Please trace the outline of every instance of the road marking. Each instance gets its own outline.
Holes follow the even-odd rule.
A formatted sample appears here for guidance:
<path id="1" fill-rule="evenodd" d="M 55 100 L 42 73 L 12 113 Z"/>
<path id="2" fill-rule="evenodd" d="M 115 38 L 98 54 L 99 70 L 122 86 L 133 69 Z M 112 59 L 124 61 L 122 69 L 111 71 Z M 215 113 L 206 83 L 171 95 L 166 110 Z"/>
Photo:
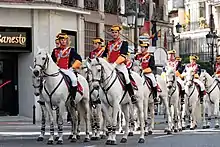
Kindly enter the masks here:
<path id="1" fill-rule="evenodd" d="M 36 132 L 0 132 L 0 135 L 3 136 L 29 136 L 40 135 L 40 131 Z M 165 130 L 153 130 L 153 135 L 161 135 L 165 134 L 164 131 Z M 134 135 L 139 135 L 140 133 L 140 131 L 134 131 Z M 67 131 L 63 132 L 63 135 L 70 135 L 70 132 L 65 132 Z M 79 135 L 86 135 L 86 133 L 84 132 L 80 132 Z M 124 134 L 117 131 L 116 132 L 117 135 Z M 50 135 L 50 134 L 49 132 L 45 132 L 45 135 Z M 54 132 L 55 135 L 57 135 L 57 132 Z M 90 134 L 92 134 L 91 131 Z"/>
<path id="2" fill-rule="evenodd" d="M 163 136 L 160 136 L 152 137 L 156 139 L 160 138 L 171 137 L 175 135 L 161 135 Z"/>

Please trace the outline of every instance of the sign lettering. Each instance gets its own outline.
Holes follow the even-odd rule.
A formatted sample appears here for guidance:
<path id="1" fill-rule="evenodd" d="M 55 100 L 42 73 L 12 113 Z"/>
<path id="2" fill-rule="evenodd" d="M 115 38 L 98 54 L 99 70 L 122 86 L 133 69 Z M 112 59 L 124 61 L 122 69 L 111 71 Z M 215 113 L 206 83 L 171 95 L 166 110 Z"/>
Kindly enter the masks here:
<path id="1" fill-rule="evenodd" d="M 10 46 L 13 47 L 26 47 L 26 40 L 27 42 L 26 33 L 24 32 L 0 32 L 0 47 L 2 46 L 3 48 L 3 46 L 7 47 L 5 46 L 10 47 Z"/>

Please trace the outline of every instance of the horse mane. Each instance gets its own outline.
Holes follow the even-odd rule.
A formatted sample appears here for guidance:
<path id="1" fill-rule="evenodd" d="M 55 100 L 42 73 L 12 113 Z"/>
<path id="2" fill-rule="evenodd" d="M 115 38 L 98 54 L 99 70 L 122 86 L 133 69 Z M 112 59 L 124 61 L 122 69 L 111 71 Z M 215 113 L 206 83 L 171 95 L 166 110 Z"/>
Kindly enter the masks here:
<path id="1" fill-rule="evenodd" d="M 112 65 L 103 58 L 102 58 L 98 57 L 100 58 L 95 58 L 95 61 L 99 63 L 103 66 L 109 68 L 107 69 L 113 70 L 113 69 Z"/>

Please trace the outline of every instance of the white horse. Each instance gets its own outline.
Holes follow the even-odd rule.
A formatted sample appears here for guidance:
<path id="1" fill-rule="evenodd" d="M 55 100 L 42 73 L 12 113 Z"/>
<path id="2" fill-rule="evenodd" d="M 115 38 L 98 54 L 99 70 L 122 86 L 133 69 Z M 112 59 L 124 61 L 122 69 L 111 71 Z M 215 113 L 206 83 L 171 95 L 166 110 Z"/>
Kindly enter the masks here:
<path id="1" fill-rule="evenodd" d="M 109 134 L 106 144 L 116 145 L 117 144 L 116 137 L 117 115 L 119 111 L 121 104 L 122 111 L 124 112 L 126 123 L 126 127 L 125 132 L 122 139 L 121 138 L 121 143 L 126 143 L 127 141 L 128 132 L 129 128 L 129 103 L 131 103 L 130 97 L 129 96 L 123 88 L 120 82 L 117 72 L 113 69 L 112 65 L 102 58 L 94 58 L 96 59 L 91 59 L 90 64 L 90 69 L 92 70 L 93 82 L 93 87 L 98 87 L 102 88 L 106 96 L 107 97 L 100 97 L 102 101 L 102 103 L 108 111 L 109 109 L 107 108 L 112 107 L 112 115 L 111 120 L 113 121 L 108 121 L 108 125 L 107 126 Z M 141 77 L 136 73 L 132 72 L 132 76 L 137 84 L 138 90 L 135 90 L 135 94 L 138 96 L 138 100 L 136 104 L 138 111 L 140 121 L 141 129 L 141 134 L 138 142 L 143 144 L 145 140 L 144 136 L 143 123 L 143 86 Z M 107 117 L 108 115 L 109 117 L 109 112 L 105 112 Z"/>
<path id="2" fill-rule="evenodd" d="M 66 105 L 71 115 L 72 121 L 72 132 L 71 130 L 72 140 L 70 141 L 74 142 L 77 141 L 77 128 L 76 130 L 77 122 L 77 114 L 76 110 L 82 114 L 84 114 L 84 116 L 86 127 L 86 136 L 84 141 L 88 142 L 90 140 L 89 135 L 89 126 L 90 122 L 89 115 L 89 87 L 87 82 L 85 78 L 79 74 L 78 75 L 78 80 L 81 85 L 83 86 L 82 96 L 78 91 L 75 99 L 76 107 L 72 107 L 70 104 L 70 99 L 69 101 L 70 94 L 65 81 L 64 80 L 64 75 L 60 72 L 59 68 L 53 61 L 51 57 L 47 51 L 45 50 L 39 49 L 34 59 L 34 63 L 33 74 L 36 77 L 42 77 L 45 82 L 43 83 L 42 96 L 45 102 L 46 111 L 47 111 L 49 115 L 50 127 L 50 136 L 48 142 L 48 144 L 53 144 L 54 140 L 54 122 L 55 124 L 53 113 L 53 107 L 58 107 L 59 111 L 58 122 L 58 133 L 59 137 L 57 143 L 62 145 L 63 141 L 63 119 L 64 113 L 66 109 Z"/>
<path id="3" fill-rule="evenodd" d="M 148 85 L 146 89 L 145 87 L 145 92 L 148 94 L 146 95 L 145 93 L 144 103 L 144 109 L 145 127 L 145 135 L 146 133 L 150 135 L 153 133 L 154 125 L 155 125 L 154 118 L 155 114 L 154 113 L 154 102 L 153 98 L 152 93 L 149 86 Z M 168 102 L 168 92 L 166 86 L 166 81 L 163 79 L 162 79 L 160 75 L 156 75 L 156 79 L 158 84 L 162 90 L 161 92 L 158 92 L 158 97 L 160 97 L 163 102 L 165 106 L 167 117 L 168 127 L 164 130 L 168 133 L 166 134 L 171 134 L 172 124 L 171 116 L 170 114 Z M 143 82 L 144 80 L 144 83 L 148 83 L 146 81 L 145 75 L 144 77 L 141 73 L 142 73 L 142 69 L 140 65 L 140 61 L 136 60 L 133 63 L 132 70 L 133 70 L 141 75 L 142 75 L 142 79 Z M 151 121 L 149 127 L 148 126 L 148 108 L 149 106 L 150 113 L 150 117 Z"/>
<path id="4" fill-rule="evenodd" d="M 207 94 L 207 98 L 205 102 L 204 100 L 204 106 L 206 106 L 205 103 L 206 101 L 208 108 L 208 121 L 211 116 L 211 111 L 215 118 L 215 128 L 219 128 L 219 121 L 218 123 L 219 115 L 219 109 L 220 91 L 219 82 L 213 78 L 205 71 L 203 71 L 202 73 L 201 71 L 200 80 L 204 83 L 206 90 Z M 203 112 L 203 129 L 208 128 L 210 127 L 210 123 L 209 120 L 206 124 L 205 113 L 205 108 L 207 107 L 204 107 Z"/>
<path id="5" fill-rule="evenodd" d="M 181 75 L 185 76 L 185 91 L 186 95 L 185 100 L 186 113 L 190 116 L 190 129 L 193 130 L 197 127 L 197 121 L 200 121 L 201 117 L 201 109 L 199 97 L 199 90 L 196 85 L 194 81 L 194 69 L 190 67 L 191 68 L 186 68 L 186 72 L 185 72 Z"/>
<path id="6" fill-rule="evenodd" d="M 174 128 L 174 132 L 177 132 L 182 130 L 181 121 L 181 115 L 180 111 L 181 107 L 180 92 L 180 88 L 177 83 L 177 79 L 173 67 L 167 66 L 166 69 L 166 80 L 168 92 L 168 97 L 169 105 L 171 116 L 172 122 L 173 120 Z M 182 117 L 184 117 L 183 115 Z M 182 119 L 183 121 L 183 118 Z"/>

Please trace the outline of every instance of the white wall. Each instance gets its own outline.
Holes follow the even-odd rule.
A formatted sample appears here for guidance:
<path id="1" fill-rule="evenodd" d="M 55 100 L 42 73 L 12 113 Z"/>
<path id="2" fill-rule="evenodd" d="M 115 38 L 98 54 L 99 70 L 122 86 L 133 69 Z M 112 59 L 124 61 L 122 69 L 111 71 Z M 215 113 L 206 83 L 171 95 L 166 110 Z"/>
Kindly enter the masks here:
<path id="1" fill-rule="evenodd" d="M 0 8 L 0 26 L 11 27 L 16 27 L 20 26 L 27 27 L 31 27 L 31 11 L 29 10 L 16 9 L 12 9 L 6 8 L 8 9 L 2 8 Z"/>

